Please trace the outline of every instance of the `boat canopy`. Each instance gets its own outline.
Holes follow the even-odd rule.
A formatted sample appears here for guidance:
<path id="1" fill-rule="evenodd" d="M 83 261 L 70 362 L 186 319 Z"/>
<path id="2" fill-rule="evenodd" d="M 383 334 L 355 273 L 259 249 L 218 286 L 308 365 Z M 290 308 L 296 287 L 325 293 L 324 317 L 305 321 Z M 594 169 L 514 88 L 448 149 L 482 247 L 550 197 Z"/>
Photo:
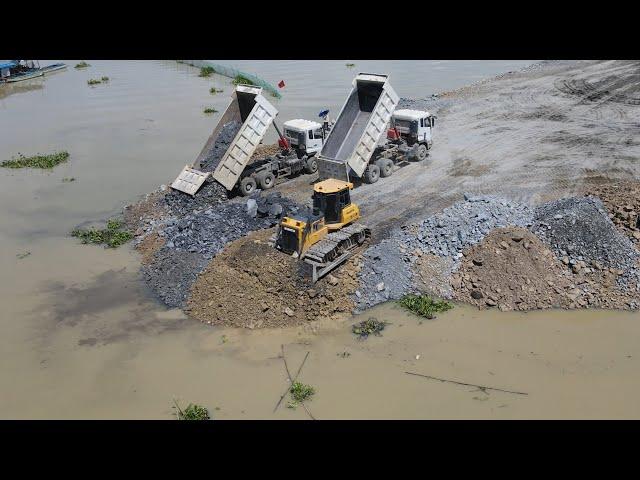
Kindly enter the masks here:
<path id="1" fill-rule="evenodd" d="M 17 66 L 18 64 L 13 60 L 0 60 L 0 69 L 11 68 L 13 68 Z"/>

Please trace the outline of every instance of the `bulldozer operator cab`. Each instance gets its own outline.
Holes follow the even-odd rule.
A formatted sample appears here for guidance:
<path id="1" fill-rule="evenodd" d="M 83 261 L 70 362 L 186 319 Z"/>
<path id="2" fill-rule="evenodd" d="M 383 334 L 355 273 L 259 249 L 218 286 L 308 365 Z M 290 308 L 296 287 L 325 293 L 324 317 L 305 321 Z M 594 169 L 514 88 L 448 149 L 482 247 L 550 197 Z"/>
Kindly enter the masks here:
<path id="1" fill-rule="evenodd" d="M 349 187 L 346 185 L 336 185 L 340 183 L 346 184 L 346 182 L 336 182 L 336 184 L 326 185 L 321 185 L 314 188 L 313 199 L 313 205 L 314 211 L 323 212 L 326 224 L 342 223 L 342 211 L 351 204 Z"/>
<path id="2" fill-rule="evenodd" d="M 314 184 L 313 203 L 313 212 L 306 217 L 300 216 L 285 217 L 281 221 L 276 242 L 276 248 L 290 254 L 294 252 L 301 254 L 333 230 L 338 230 L 344 226 L 358 219 L 360 215 L 358 206 L 351 203 L 350 189 L 354 187 L 352 183 L 334 179 L 330 179 Z"/>

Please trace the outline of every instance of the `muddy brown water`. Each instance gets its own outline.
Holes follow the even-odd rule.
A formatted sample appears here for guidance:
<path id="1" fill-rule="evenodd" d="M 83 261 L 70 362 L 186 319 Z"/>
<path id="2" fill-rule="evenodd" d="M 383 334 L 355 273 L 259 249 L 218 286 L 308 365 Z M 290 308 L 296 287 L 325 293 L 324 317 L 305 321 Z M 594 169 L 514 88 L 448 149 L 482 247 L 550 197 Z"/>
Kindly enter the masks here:
<path id="1" fill-rule="evenodd" d="M 421 321 L 388 303 L 346 322 L 284 330 L 233 330 L 207 327 L 184 317 L 181 312 L 164 308 L 151 296 L 138 276 L 139 256 L 128 247 L 112 250 L 80 245 L 66 234 L 78 224 L 110 217 L 126 203 L 164 183 L 197 155 L 214 119 L 202 115 L 204 105 L 227 105 L 226 93 L 217 98 L 208 94 L 208 87 L 231 88 L 223 79 L 199 79 L 194 71 L 171 62 L 91 62 L 90 70 L 69 70 L 37 81 L 37 86 L 0 93 L 0 158 L 63 149 L 71 151 L 71 161 L 50 172 L 0 170 L 0 285 L 0 418 L 171 418 L 172 400 L 202 403 L 219 419 L 249 418 L 306 419 L 303 408 L 272 411 L 287 383 L 279 347 L 284 344 L 290 368 L 295 371 L 307 351 L 311 352 L 300 378 L 318 391 L 308 408 L 319 418 L 640 418 L 638 369 L 640 356 L 638 313 L 592 311 L 550 311 L 525 314 L 479 311 L 462 305 L 432 321 Z M 350 332 L 350 324 L 371 316 L 391 322 L 382 336 L 359 341 Z M 487 391 L 405 375 L 405 371 L 529 393 L 525 396 Z M 110 76 L 110 84 L 87 87 L 87 78 Z M 451 82 L 443 82 L 433 90 L 449 88 Z M 76 177 L 76 182 L 62 183 L 63 177 Z M 469 82 L 477 72 L 469 67 Z M 394 82 L 399 94 L 407 94 Z"/>

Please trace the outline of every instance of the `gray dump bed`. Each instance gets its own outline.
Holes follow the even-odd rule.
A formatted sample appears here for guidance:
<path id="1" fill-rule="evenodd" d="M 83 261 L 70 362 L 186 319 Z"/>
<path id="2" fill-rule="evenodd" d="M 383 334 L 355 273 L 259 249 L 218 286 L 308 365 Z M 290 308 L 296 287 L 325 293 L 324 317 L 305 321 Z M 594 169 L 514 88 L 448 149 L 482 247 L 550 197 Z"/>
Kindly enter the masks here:
<path id="1" fill-rule="evenodd" d="M 206 158 L 223 126 L 234 121 L 242 124 L 238 132 L 221 159 L 213 173 L 213 178 L 230 190 L 234 187 L 278 112 L 274 106 L 262 95 L 262 88 L 248 85 L 238 85 L 228 106 L 197 159 L 195 163 L 196 168 L 200 167 L 200 162 Z"/>
<path id="2" fill-rule="evenodd" d="M 326 140 L 318 158 L 318 163 L 320 179 L 331 178 L 348 179 L 349 171 L 354 172 L 359 178 L 363 175 L 378 143 L 386 133 L 387 125 L 398 102 L 399 98 L 388 82 L 388 75 L 382 75 L 361 73 L 353 80 L 353 87 Z"/>
<path id="3" fill-rule="evenodd" d="M 232 95 L 231 101 L 207 141 L 205 145 L 192 166 L 187 165 L 170 186 L 175 189 L 194 196 L 209 175 L 209 168 L 215 167 L 212 177 L 228 190 L 233 189 L 278 112 L 266 99 L 262 94 L 262 88 L 249 85 L 238 85 Z M 219 162 L 215 158 L 211 163 L 211 158 L 218 139 L 225 126 L 234 122 L 240 126 L 232 141 L 228 145 Z M 206 172 L 200 171 L 204 166 L 208 167 Z"/>

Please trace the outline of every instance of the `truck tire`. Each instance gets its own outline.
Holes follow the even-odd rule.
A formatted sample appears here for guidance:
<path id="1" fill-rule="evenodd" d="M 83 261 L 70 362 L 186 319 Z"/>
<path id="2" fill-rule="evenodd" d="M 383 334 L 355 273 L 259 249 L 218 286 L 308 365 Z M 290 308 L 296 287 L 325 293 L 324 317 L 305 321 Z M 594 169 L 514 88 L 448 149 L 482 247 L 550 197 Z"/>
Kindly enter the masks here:
<path id="1" fill-rule="evenodd" d="M 273 187 L 275 183 L 275 175 L 271 172 L 262 172 L 258 177 L 258 183 L 261 189 L 266 190 L 267 190 Z"/>
<path id="2" fill-rule="evenodd" d="M 381 159 L 375 164 L 379 167 L 380 173 L 380 177 L 387 177 L 392 175 L 393 173 L 393 167 L 394 165 L 392 160 L 388 159 Z"/>
<path id="3" fill-rule="evenodd" d="M 243 196 L 248 196 L 252 194 L 256 190 L 257 184 L 255 179 L 251 176 L 247 176 L 241 180 L 240 187 L 240 191 Z"/>
<path id="4" fill-rule="evenodd" d="M 307 159 L 305 166 L 305 171 L 307 174 L 311 174 L 315 173 L 318 169 L 318 166 L 317 161 L 315 157 L 312 157 Z"/>
<path id="5" fill-rule="evenodd" d="M 377 165 L 373 164 L 369 164 L 365 172 L 364 177 L 365 182 L 371 184 L 375 183 L 378 181 L 380 174 L 380 169 Z"/>
<path id="6" fill-rule="evenodd" d="M 416 154 L 416 160 L 418 161 L 422 161 L 426 159 L 428 155 L 428 153 L 426 145 L 422 144 L 421 144 L 417 147 Z"/>

